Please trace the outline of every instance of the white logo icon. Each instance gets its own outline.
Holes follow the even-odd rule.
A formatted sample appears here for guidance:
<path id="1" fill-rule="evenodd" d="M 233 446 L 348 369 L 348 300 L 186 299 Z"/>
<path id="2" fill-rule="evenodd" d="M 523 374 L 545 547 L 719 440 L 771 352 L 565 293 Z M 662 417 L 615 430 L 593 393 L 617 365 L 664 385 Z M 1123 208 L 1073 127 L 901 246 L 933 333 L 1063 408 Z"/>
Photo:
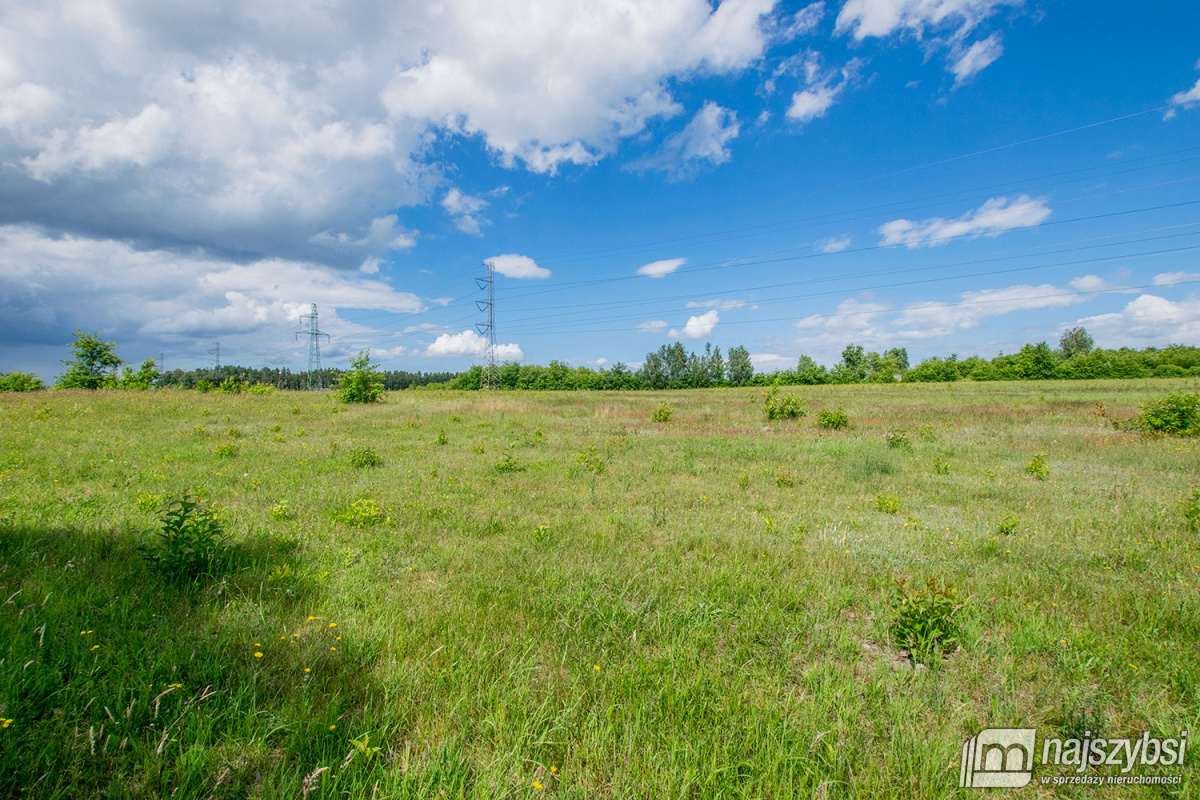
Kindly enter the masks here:
<path id="1" fill-rule="evenodd" d="M 1018 788 L 1026 786 L 1032 780 L 1033 760 L 1036 742 L 1036 729 L 985 729 L 964 744 L 961 752 L 960 771 L 960 788 Z"/>

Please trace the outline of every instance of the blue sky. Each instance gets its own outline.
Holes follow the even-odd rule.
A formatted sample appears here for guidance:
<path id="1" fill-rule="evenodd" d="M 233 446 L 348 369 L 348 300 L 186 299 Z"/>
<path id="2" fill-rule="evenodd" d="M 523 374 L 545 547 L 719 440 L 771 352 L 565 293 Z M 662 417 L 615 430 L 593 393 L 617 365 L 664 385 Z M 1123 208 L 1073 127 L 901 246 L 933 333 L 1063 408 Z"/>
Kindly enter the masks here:
<path id="1" fill-rule="evenodd" d="M 164 354 L 167 367 L 204 367 L 217 340 L 225 363 L 305 368 L 298 316 L 315 302 L 330 336 L 324 363 L 341 367 L 363 346 L 390 370 L 459 370 L 482 359 L 476 278 L 495 263 L 499 356 L 533 363 L 634 364 L 666 342 L 747 346 L 760 370 L 792 366 L 802 353 L 832 365 L 846 344 L 908 348 L 911 356 L 1008 352 L 1083 324 L 1102 346 L 1159 346 L 1200 340 L 1200 7 L 1195 4 L 981 0 L 859 0 L 805 4 L 761 0 L 621 2 L 321 2 L 161 3 L 138 0 L 15 2 L 0 10 L 0 367 L 55 375 L 76 327 L 116 339 L 130 362 Z"/>

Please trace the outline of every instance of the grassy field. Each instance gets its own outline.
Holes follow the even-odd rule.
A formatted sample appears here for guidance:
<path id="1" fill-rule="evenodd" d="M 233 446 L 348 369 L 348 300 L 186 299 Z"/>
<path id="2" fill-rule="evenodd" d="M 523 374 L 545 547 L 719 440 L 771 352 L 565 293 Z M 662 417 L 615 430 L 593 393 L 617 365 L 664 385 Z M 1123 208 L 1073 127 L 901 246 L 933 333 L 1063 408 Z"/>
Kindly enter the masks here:
<path id="1" fill-rule="evenodd" d="M 1185 728 L 1200 739 L 1200 545 L 1181 513 L 1200 476 L 1197 440 L 1141 437 L 1110 424 L 1189 381 L 1136 381 L 815 387 L 796 389 L 811 413 L 767 426 L 757 389 L 656 393 L 391 393 L 377 407 L 340 407 L 329 394 L 222 395 L 187 392 L 55 392 L 0 397 L 0 719 L 0 795 L 27 797 L 594 798 L 973 797 L 980 791 L 958 788 L 960 746 L 983 727 L 1040 727 L 1040 735 L 1177 736 Z M 231 549 L 217 574 L 186 585 L 167 579 L 137 549 L 158 528 L 163 504 L 187 490 L 215 503 Z M 910 593 L 928 584 L 956 587 L 958 642 L 946 652 L 912 659 L 897 637 L 901 580 Z M 1200 777 L 1189 752 L 1180 787 L 1106 789 L 1031 786 L 1023 796 L 1198 797 Z M 842 407 L 851 423 L 844 431 L 819 430 L 815 412 Z M 663 402 L 674 408 L 668 423 L 650 419 Z"/>

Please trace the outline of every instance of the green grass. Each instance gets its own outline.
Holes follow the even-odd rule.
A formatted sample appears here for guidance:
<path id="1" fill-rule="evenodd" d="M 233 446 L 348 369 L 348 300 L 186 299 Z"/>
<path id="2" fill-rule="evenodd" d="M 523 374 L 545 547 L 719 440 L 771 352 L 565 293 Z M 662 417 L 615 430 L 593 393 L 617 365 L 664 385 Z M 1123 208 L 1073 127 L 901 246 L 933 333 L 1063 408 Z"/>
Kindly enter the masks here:
<path id="1" fill-rule="evenodd" d="M 1102 726 L 1109 737 L 1200 731 L 1200 534 L 1184 515 L 1200 471 L 1197 439 L 1143 436 L 1108 419 L 1134 419 L 1141 405 L 1190 384 L 1183 380 L 796 387 L 809 407 L 844 408 L 854 427 L 831 433 L 806 418 L 769 425 L 743 389 L 661 393 L 390 393 L 376 406 L 339 407 L 330 395 L 77 392 L 0 396 L 0 718 L 0 797 L 301 797 L 307 776 L 313 798 L 611 798 L 976 797 L 957 788 L 959 747 L 982 727 L 1039 726 L 1041 735 Z M 137 549 L 159 525 L 159 504 L 189 491 L 215 504 L 229 550 L 224 569 L 193 584 L 167 580 Z M 956 647 L 916 666 L 896 639 L 897 584 L 955 588 Z M 1104 790 L 1037 787 L 1038 796 L 1095 797 Z M 347 453 L 370 447 L 383 463 L 355 468 Z M 1176 797 L 1196 794 L 1190 753 Z M 1032 481 L 1024 467 L 1042 453 L 1047 478 Z M 888 432 L 908 430 L 910 447 L 888 447 Z M 675 410 L 667 427 L 651 419 L 665 401 Z M 880 513 L 877 497 L 897 498 L 899 513 Z"/>

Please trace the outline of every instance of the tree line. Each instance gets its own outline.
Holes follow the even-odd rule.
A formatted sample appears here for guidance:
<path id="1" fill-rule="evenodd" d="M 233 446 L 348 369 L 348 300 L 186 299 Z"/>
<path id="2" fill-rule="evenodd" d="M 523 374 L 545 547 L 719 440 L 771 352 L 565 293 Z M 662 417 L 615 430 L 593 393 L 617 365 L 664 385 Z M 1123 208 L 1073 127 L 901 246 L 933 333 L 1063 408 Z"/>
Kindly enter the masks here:
<path id="1" fill-rule="evenodd" d="M 375 370 L 373 379 L 390 391 L 428 387 L 477 391 L 489 384 L 504 390 L 652 390 L 732 386 L 799 385 L 918 382 L 1181 377 L 1200 374 L 1200 348 L 1186 344 L 1163 347 L 1099 349 L 1083 327 L 1064 332 L 1056 349 L 1045 342 L 1024 345 L 1018 352 L 988 359 L 978 356 L 930 357 L 911 367 L 906 347 L 871 353 L 857 343 L 846 346 L 834 367 L 825 367 L 806 355 L 799 358 L 795 367 L 771 373 L 756 372 L 746 347 L 734 346 L 726 355 L 709 343 L 702 352 L 689 352 L 679 341 L 650 352 L 637 370 L 621 362 L 605 367 L 572 366 L 556 359 L 547 366 L 507 362 L 491 369 L 477 364 L 464 372 L 416 372 Z M 67 368 L 54 385 L 59 388 L 103 388 L 144 389 L 169 386 L 203 390 L 224 385 L 259 386 L 296 390 L 308 389 L 308 373 L 281 368 L 228 366 L 210 369 L 159 371 L 154 360 L 145 360 L 135 369 L 116 356 L 116 344 L 79 331 L 71 348 L 76 358 L 62 362 Z M 0 391 L 31 391 L 46 388 L 38 375 L 16 372 L 0 375 Z M 349 371 L 331 368 L 322 370 L 319 377 L 322 388 L 335 388 Z"/>

